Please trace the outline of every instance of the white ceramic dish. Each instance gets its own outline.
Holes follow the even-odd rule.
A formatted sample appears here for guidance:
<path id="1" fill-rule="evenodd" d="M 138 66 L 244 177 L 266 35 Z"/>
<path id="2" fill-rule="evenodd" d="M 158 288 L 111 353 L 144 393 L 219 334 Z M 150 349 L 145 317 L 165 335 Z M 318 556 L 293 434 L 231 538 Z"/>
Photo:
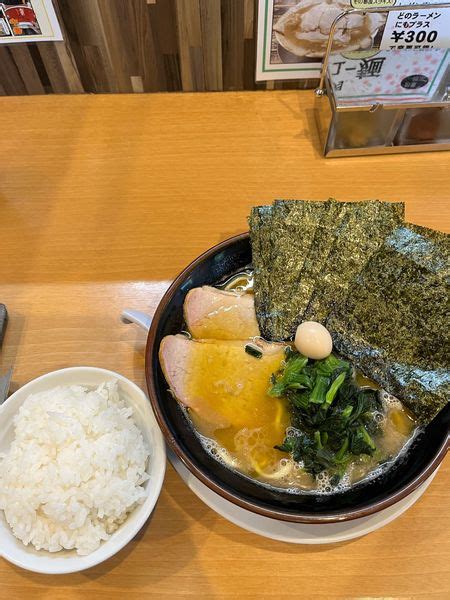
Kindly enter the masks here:
<path id="1" fill-rule="evenodd" d="M 200 481 L 187 469 L 173 452 L 169 450 L 168 455 L 170 461 L 189 489 L 201 499 L 206 505 L 232 523 L 244 529 L 261 536 L 293 544 L 329 544 L 347 541 L 363 536 L 387 525 L 411 507 L 422 495 L 430 484 L 436 474 L 437 470 L 416 490 L 400 501 L 387 508 L 368 516 L 348 521 L 326 524 L 306 524 L 281 521 L 263 516 L 244 509 L 218 495 Z"/>
<path id="2" fill-rule="evenodd" d="M 118 552 L 135 536 L 147 520 L 154 508 L 160 493 L 164 478 L 166 461 L 166 452 L 163 437 L 154 417 L 150 404 L 144 392 L 136 385 L 118 373 L 96 367 L 73 367 L 52 372 L 31 381 L 8 398 L 0 408 L 0 452 L 5 452 L 9 447 L 13 438 L 13 418 L 24 401 L 29 395 L 60 385 L 80 384 L 94 387 L 102 382 L 114 379 L 118 380 L 120 391 L 134 410 L 134 418 L 151 450 L 148 468 L 149 479 L 144 485 L 147 495 L 144 503 L 137 507 L 115 533 L 94 552 L 86 556 L 78 556 L 75 551 L 62 551 L 53 553 L 24 546 L 21 541 L 14 537 L 4 517 L 3 511 L 0 511 L 0 556 L 22 568 L 39 573 L 54 574 L 71 573 L 87 569 L 104 561 Z"/>

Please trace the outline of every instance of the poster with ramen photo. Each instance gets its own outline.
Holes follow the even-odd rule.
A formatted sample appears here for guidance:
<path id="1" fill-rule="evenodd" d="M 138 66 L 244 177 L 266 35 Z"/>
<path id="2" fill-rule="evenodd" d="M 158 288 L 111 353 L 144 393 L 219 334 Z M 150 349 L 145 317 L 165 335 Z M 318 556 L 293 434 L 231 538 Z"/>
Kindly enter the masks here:
<path id="1" fill-rule="evenodd" d="M 338 15 L 352 7 L 351 0 L 259 0 L 257 62 L 256 77 L 257 81 L 314 78 L 319 77 L 322 59 L 324 55 L 332 23 Z M 386 13 L 365 15 L 355 13 L 343 17 L 337 27 L 334 38 L 333 52 L 351 52 L 368 50 L 378 44 L 386 21 Z"/>
<path id="2" fill-rule="evenodd" d="M 40 41 L 56 41 L 64 39 L 51 0 L 0 0 L 0 43 L 26 43 Z"/>

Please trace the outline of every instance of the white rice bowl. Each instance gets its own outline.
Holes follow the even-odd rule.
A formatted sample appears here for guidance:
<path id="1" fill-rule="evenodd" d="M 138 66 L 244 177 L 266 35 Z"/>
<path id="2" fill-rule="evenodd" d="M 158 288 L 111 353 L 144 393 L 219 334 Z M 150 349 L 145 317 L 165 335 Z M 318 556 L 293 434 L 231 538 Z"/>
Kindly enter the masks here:
<path id="1" fill-rule="evenodd" d="M 8 399 L 0 409 L 0 553 L 8 560 L 30 570 L 48 573 L 72 572 L 93 566 L 114 554 L 134 536 L 149 516 L 159 495 L 165 471 L 165 452 L 164 443 L 145 394 L 134 384 L 116 373 L 88 367 L 79 367 L 54 372 L 30 382 Z"/>

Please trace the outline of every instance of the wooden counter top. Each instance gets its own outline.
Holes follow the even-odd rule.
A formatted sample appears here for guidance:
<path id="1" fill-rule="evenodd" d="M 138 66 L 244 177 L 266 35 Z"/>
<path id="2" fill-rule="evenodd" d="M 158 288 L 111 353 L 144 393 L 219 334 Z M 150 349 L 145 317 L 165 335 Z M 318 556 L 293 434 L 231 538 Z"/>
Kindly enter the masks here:
<path id="1" fill-rule="evenodd" d="M 121 324 L 118 316 L 125 306 L 152 313 L 169 282 L 188 262 L 215 243 L 247 228 L 246 217 L 252 205 L 268 202 L 277 197 L 405 200 L 408 221 L 450 231 L 450 153 L 437 153 L 323 160 L 318 152 L 312 109 L 313 92 L 253 92 L 245 93 L 126 96 L 58 96 L 0 99 L 3 128 L 0 167 L 0 298 L 9 308 L 10 322 L 0 359 L 0 374 L 14 364 L 13 389 L 47 371 L 74 365 L 93 365 L 118 371 L 144 387 L 144 334 L 134 327 Z M 294 546 L 258 537 L 223 520 L 192 494 L 170 466 L 156 511 L 136 539 L 109 561 L 84 573 L 64 576 L 45 576 L 26 572 L 0 559 L 0 598 L 11 600 L 27 598 L 51 600 L 173 598 L 450 598 L 450 460 L 448 456 L 426 494 L 398 520 L 362 539 L 336 546 Z"/>

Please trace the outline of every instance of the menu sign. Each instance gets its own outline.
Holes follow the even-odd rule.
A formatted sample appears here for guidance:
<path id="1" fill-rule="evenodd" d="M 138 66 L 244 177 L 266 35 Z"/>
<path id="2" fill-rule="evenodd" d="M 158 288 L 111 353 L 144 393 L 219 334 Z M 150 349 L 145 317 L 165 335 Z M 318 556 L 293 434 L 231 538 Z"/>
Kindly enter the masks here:
<path id="1" fill-rule="evenodd" d="M 263 80 L 315 78 L 319 76 L 332 24 L 338 16 L 354 7 L 363 10 L 346 14 L 338 21 L 333 39 L 333 54 L 347 54 L 357 52 L 377 52 L 381 50 L 412 50 L 442 48 L 450 48 L 450 9 L 439 8 L 439 2 L 428 1 L 430 8 L 413 10 L 406 5 L 420 4 L 419 0 L 299 0 L 259 0 L 256 80 Z M 404 10 L 385 12 L 362 12 L 366 8 L 381 8 L 406 6 Z"/>
<path id="2" fill-rule="evenodd" d="M 321 0 L 312 3 L 308 0 L 304 2 L 297 2 L 293 0 L 259 0 L 256 81 L 267 80 L 313 78 L 319 76 L 321 67 L 321 59 L 323 55 L 323 49 L 317 54 L 312 48 L 308 48 L 309 38 L 314 37 L 314 30 L 318 28 L 318 15 L 314 16 L 314 12 L 311 13 L 312 4 L 320 10 Z M 303 23 L 304 19 L 308 19 L 312 16 L 314 21 L 304 28 Z M 350 7 L 348 1 L 346 8 Z"/>
<path id="3" fill-rule="evenodd" d="M 51 0 L 0 0 L 0 43 L 25 43 L 41 41 L 55 41 L 64 39 Z"/>
<path id="4" fill-rule="evenodd" d="M 378 103 L 387 104 L 392 103 L 396 104 L 417 101 L 430 101 L 436 93 L 450 65 L 450 51 L 438 49 L 428 50 L 402 50 L 380 51 L 371 56 L 363 57 L 340 55 L 333 55 L 330 60 L 328 72 L 333 88 L 336 101 L 339 106 L 372 105 Z"/>
<path id="5" fill-rule="evenodd" d="M 440 8 L 437 6 L 431 9 L 407 9 L 399 11 L 392 11 L 388 16 L 380 47 L 382 49 L 395 49 L 450 48 L 450 8 Z"/>
<path id="6" fill-rule="evenodd" d="M 371 8 L 398 7 L 399 9 L 388 13 L 380 45 L 380 50 L 407 49 L 412 50 L 437 48 L 446 49 L 450 48 L 450 8 L 442 8 L 440 4 L 445 4 L 445 0 L 351 0 L 352 7 L 360 9 Z M 413 9 L 419 5 L 430 4 L 430 8 Z M 403 5 L 405 10 L 399 10 Z"/>

